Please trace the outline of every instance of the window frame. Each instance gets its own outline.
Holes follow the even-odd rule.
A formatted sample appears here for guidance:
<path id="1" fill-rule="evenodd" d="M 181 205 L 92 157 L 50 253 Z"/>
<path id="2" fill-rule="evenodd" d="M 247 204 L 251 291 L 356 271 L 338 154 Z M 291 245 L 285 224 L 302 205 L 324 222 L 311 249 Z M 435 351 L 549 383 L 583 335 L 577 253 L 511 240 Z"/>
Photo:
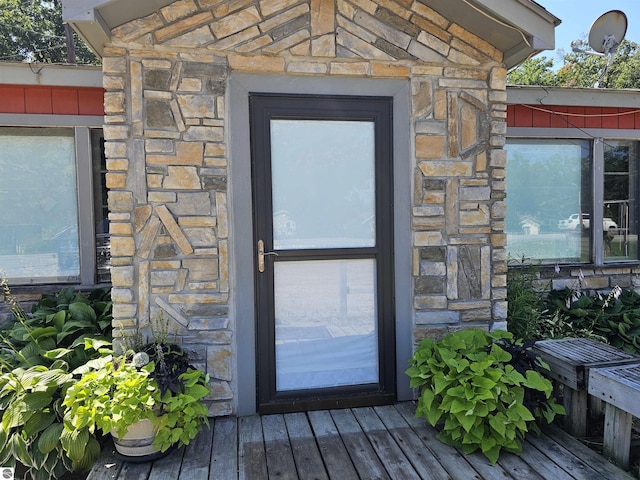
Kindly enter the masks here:
<path id="1" fill-rule="evenodd" d="M 541 260 L 542 264 L 549 265 L 560 263 L 564 265 L 592 265 L 598 267 L 612 266 L 618 264 L 624 265 L 637 264 L 640 260 L 634 259 L 611 261 L 604 262 L 603 216 L 604 196 L 604 144 L 608 141 L 633 141 L 640 142 L 640 130 L 622 129 L 565 128 L 515 127 L 508 127 L 505 145 L 511 140 L 588 140 L 591 144 L 592 150 L 590 186 L 592 190 L 591 195 L 590 215 L 591 215 L 590 259 L 585 262 L 557 262 L 552 259 Z M 507 183 L 508 179 L 509 162 L 507 157 Z"/>
<path id="2" fill-rule="evenodd" d="M 82 287 L 92 287 L 97 285 L 97 267 L 94 210 L 93 174 L 92 165 L 91 129 L 103 129 L 104 121 L 103 116 L 81 115 L 16 114 L 0 113 L 0 128 L 68 128 L 73 130 L 76 170 L 76 194 L 78 205 L 78 225 L 80 264 L 80 279 L 67 282 L 43 282 L 23 283 L 19 285 L 36 287 L 53 284 L 70 284 Z"/>

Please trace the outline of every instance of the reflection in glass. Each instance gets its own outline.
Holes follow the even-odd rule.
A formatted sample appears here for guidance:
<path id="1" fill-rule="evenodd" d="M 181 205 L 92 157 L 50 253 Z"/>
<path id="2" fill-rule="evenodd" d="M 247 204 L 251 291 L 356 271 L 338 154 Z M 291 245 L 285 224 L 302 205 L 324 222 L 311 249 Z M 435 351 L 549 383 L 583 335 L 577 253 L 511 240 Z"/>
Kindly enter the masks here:
<path id="1" fill-rule="evenodd" d="M 638 220 L 636 199 L 637 195 L 638 172 L 637 168 L 638 158 L 638 143 L 633 141 L 626 141 L 606 140 L 604 146 L 604 192 L 603 215 L 603 245 L 605 261 L 612 261 L 638 259 Z"/>
<path id="2" fill-rule="evenodd" d="M 378 382 L 378 346 L 376 320 L 375 261 L 371 259 L 354 260 L 309 261 L 293 262 L 275 261 L 276 391 L 284 391 L 330 387 Z"/>
<path id="3" fill-rule="evenodd" d="M 76 175 L 73 131 L 64 129 L 45 129 L 12 128 L 0 130 L 0 227 L 0 269 L 5 271 L 9 279 L 16 283 L 73 280 L 79 279 L 78 212 L 76 194 Z"/>
<path id="4" fill-rule="evenodd" d="M 375 246 L 375 180 L 374 123 L 357 121 L 271 120 L 271 130 L 274 249 L 358 247 Z"/>
<path id="5" fill-rule="evenodd" d="M 588 226 L 591 201 L 590 175 L 591 167 L 590 143 L 585 140 L 509 139 L 505 148 L 508 152 L 507 163 L 508 178 L 506 187 L 508 207 L 506 220 L 507 250 L 510 257 L 518 259 L 525 258 L 552 262 L 561 261 L 585 261 L 589 260 L 590 242 Z"/>

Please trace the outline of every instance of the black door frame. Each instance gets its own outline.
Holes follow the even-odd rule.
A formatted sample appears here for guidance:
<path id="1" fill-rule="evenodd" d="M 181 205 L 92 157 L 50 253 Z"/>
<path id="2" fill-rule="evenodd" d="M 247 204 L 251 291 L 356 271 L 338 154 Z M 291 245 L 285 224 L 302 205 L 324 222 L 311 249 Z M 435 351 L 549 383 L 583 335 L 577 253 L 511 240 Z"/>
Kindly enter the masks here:
<path id="1" fill-rule="evenodd" d="M 277 119 L 371 121 L 375 124 L 376 247 L 349 249 L 280 250 L 277 257 L 267 256 L 265 273 L 259 273 L 255 260 L 256 324 L 256 344 L 257 400 L 258 410 L 263 413 L 384 404 L 394 402 L 396 397 L 395 331 L 393 231 L 393 99 L 388 97 L 317 95 L 294 95 L 255 93 L 249 95 L 249 104 L 254 232 L 254 242 L 256 253 L 258 240 L 263 240 L 265 251 L 273 251 L 272 201 L 271 196 L 270 120 Z M 275 335 L 273 289 L 273 261 L 316 260 L 329 258 L 351 259 L 356 258 L 376 258 L 379 371 L 378 384 L 335 387 L 337 388 L 286 392 L 275 392 Z"/>

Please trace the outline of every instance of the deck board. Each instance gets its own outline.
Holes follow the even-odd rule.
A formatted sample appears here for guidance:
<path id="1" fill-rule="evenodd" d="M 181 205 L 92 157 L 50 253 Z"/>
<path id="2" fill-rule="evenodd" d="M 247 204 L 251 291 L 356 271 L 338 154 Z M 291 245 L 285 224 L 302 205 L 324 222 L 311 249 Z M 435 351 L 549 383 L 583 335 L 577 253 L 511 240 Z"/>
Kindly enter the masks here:
<path id="1" fill-rule="evenodd" d="M 632 476 L 612 464 L 557 427 L 549 427 L 541 436 L 529 435 L 523 443 L 523 454 L 518 456 L 504 452 L 494 466 L 480 452 L 466 456 L 436 439 L 437 430 L 415 416 L 414 403 L 401 403 L 393 406 L 369 407 L 302 413 L 211 419 L 212 428 L 203 430 L 188 447 L 176 450 L 166 457 L 151 463 L 124 463 L 113 455 L 112 447 L 106 448 L 86 480 L 167 480 L 184 479 L 259 480 L 282 479 L 307 480 L 366 480 L 379 479 L 406 480 L 410 479 L 439 480 L 633 480 Z"/>

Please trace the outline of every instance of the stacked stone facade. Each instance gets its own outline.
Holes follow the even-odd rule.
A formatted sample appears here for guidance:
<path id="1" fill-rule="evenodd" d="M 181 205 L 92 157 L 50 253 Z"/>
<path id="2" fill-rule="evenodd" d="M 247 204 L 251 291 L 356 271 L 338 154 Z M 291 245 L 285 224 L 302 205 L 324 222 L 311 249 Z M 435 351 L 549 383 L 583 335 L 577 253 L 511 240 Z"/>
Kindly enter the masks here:
<path id="1" fill-rule="evenodd" d="M 406 178 L 406 188 L 412 190 L 411 242 L 412 267 L 414 340 L 469 326 L 489 328 L 506 319 L 505 191 L 506 75 L 500 51 L 417 0 L 180 0 L 150 15 L 116 28 L 104 53 L 105 129 L 109 198 L 115 333 L 125 335 L 145 326 L 161 313 L 171 319 L 172 329 L 212 377 L 211 415 L 222 415 L 234 412 L 234 321 L 231 306 L 229 205 L 228 184 L 233 155 L 229 148 L 228 82 L 235 72 L 303 76 L 400 79 L 411 83 L 411 125 L 413 178 Z"/>

